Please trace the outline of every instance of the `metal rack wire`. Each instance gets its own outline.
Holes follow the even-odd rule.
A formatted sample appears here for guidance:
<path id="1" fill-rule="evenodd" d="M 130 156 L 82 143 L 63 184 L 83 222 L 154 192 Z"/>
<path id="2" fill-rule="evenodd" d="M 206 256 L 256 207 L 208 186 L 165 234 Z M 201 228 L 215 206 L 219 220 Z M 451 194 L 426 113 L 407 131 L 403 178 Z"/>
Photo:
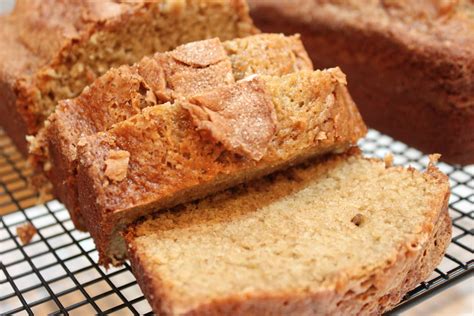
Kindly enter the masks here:
<path id="1" fill-rule="evenodd" d="M 27 178 L 31 171 L 27 168 L 24 160 L 0 128 L 0 215 L 4 214 L 0 219 L 0 314 L 44 314 L 48 313 L 74 314 L 91 313 L 110 314 L 145 314 L 151 311 L 131 272 L 130 266 L 126 263 L 123 267 L 106 270 L 97 264 L 97 252 L 89 234 L 76 231 L 65 208 L 56 200 L 38 204 L 37 194 L 27 187 Z M 463 279 L 473 272 L 474 257 L 472 248 L 474 237 L 474 165 L 461 167 L 440 163 L 438 167 L 450 177 L 452 192 L 450 203 L 450 214 L 453 220 L 453 239 L 442 262 L 429 279 L 407 294 L 403 302 L 396 307 L 396 311 L 400 311 L 434 295 L 443 289 Z M 371 130 L 366 138 L 359 144 L 367 155 L 382 157 L 388 152 L 394 153 L 394 164 L 409 165 L 421 169 L 427 166 L 428 158 L 418 151 L 375 131 Z M 39 231 L 30 244 L 22 246 L 16 233 L 16 227 L 30 221 Z"/>

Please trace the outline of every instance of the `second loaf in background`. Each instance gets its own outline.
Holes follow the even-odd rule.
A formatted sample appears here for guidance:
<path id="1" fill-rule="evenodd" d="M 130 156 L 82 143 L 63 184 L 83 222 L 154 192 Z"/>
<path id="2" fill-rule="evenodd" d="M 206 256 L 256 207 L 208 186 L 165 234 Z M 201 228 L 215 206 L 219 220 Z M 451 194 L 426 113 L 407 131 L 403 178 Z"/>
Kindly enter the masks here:
<path id="1" fill-rule="evenodd" d="M 396 139 L 418 148 L 428 154 L 435 152 L 442 154 L 442 159 L 451 163 L 473 164 L 474 158 L 474 0 L 435 1 L 329 0 L 310 1 L 306 0 L 249 0 L 252 16 L 257 26 L 268 32 L 301 33 L 303 41 L 317 68 L 339 66 L 347 74 L 350 90 L 367 124 Z"/>

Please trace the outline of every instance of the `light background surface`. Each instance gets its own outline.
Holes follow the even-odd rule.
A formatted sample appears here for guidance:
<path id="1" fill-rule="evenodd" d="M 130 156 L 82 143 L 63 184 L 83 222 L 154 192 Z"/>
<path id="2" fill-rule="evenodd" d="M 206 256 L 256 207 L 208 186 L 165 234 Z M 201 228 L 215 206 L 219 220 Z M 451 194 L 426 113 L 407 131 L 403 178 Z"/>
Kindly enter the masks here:
<path id="1" fill-rule="evenodd" d="M 0 0 L 0 14 L 4 14 L 4 13 L 8 12 L 13 9 L 14 4 L 14 0 Z"/>

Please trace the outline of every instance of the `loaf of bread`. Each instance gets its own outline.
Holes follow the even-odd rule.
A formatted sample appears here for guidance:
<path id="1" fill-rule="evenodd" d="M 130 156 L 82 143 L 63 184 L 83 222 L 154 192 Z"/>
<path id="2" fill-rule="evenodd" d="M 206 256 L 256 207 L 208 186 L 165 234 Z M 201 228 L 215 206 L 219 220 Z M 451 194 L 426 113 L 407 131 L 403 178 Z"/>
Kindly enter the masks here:
<path id="1" fill-rule="evenodd" d="M 439 152 L 446 161 L 453 163 L 474 164 L 474 2 L 470 0 L 450 0 L 446 1 L 424 0 L 411 1 L 383 0 L 319 0 L 315 1 L 299 0 L 249 0 L 252 15 L 257 26 L 269 32 L 301 33 L 303 41 L 317 68 L 340 66 L 348 76 L 349 88 L 367 124 L 428 153 Z"/>
<path id="2" fill-rule="evenodd" d="M 16 8 L 10 16 L 0 17 L 0 124 L 23 153 L 28 152 L 25 136 L 36 134 L 59 100 L 74 97 L 80 93 L 85 86 L 112 67 L 135 62 L 144 56 L 160 51 L 167 51 L 181 44 L 207 38 L 218 37 L 225 40 L 252 34 L 256 32 L 248 15 L 248 9 L 245 0 L 206 0 L 110 1 L 17 0 Z"/>
<path id="3" fill-rule="evenodd" d="M 294 168 L 208 198 L 196 203 L 183 205 L 161 213 L 129 228 L 125 235 L 132 267 L 139 284 L 157 315 L 379 315 L 395 306 L 408 291 L 427 278 L 439 263 L 450 240 L 451 226 L 447 205 L 449 194 L 449 179 L 432 165 L 423 173 L 410 169 L 389 166 L 378 160 L 365 159 L 354 153 L 331 157 L 325 161 Z"/>
<path id="4" fill-rule="evenodd" d="M 54 113 L 47 119 L 45 126 L 31 142 L 30 155 L 30 162 L 39 172 L 43 172 L 52 184 L 54 195 L 64 203 L 69 211 L 76 228 L 84 230 L 85 226 L 80 216 L 76 177 L 77 171 L 76 146 L 80 136 L 90 135 L 107 130 L 113 125 L 139 113 L 143 108 L 163 103 L 228 84 L 252 74 L 274 75 L 279 76 L 300 70 L 312 70 L 312 65 L 298 36 L 287 37 L 277 34 L 263 34 L 222 42 L 217 39 L 205 40 L 183 45 L 168 53 L 158 53 L 151 57 L 146 57 L 133 66 L 123 66 L 109 71 L 94 82 L 77 98 L 60 101 Z"/>
<path id="5" fill-rule="evenodd" d="M 180 204 L 264 175 L 315 156 L 333 152 L 343 152 L 353 145 L 366 133 L 366 128 L 347 90 L 344 74 L 337 68 L 321 71 L 302 71 L 282 76 L 252 76 L 232 84 L 170 103 L 145 108 L 140 114 L 117 124 L 107 131 L 80 138 L 77 148 L 78 162 L 77 180 L 81 215 L 98 248 L 101 264 L 120 263 L 125 256 L 125 248 L 119 233 L 127 224 L 151 211 Z"/>

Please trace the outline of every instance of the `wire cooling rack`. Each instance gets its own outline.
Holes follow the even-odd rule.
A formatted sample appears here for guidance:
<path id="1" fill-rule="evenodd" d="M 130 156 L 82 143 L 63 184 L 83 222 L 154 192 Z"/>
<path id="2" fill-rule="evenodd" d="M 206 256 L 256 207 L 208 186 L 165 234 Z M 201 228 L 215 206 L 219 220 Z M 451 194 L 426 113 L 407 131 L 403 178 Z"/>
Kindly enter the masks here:
<path id="1" fill-rule="evenodd" d="M 152 312 L 127 264 L 122 267 L 106 270 L 97 264 L 98 255 L 93 242 L 89 234 L 75 230 L 67 211 L 56 199 L 43 204 L 38 204 L 37 193 L 27 188 L 27 178 L 31 171 L 27 168 L 23 159 L 0 128 L 0 215 L 5 214 L 0 219 L 0 314 L 48 314 L 52 313 L 71 314 L 97 313 L 116 314 L 144 314 Z M 474 165 L 465 167 L 453 166 L 441 162 L 437 166 L 450 177 L 452 192 L 449 211 L 453 221 L 453 239 L 441 264 L 426 281 L 406 295 L 403 301 L 396 307 L 396 311 L 400 311 L 434 295 L 443 289 L 463 279 L 472 273 L 474 260 L 473 250 L 474 238 Z M 387 152 L 393 152 L 395 164 L 412 166 L 419 169 L 425 168 L 429 159 L 418 151 L 375 131 L 371 130 L 359 145 L 368 156 L 384 157 Z M 38 233 L 28 245 L 21 245 L 16 233 L 16 227 L 30 221 L 37 229 Z"/>

